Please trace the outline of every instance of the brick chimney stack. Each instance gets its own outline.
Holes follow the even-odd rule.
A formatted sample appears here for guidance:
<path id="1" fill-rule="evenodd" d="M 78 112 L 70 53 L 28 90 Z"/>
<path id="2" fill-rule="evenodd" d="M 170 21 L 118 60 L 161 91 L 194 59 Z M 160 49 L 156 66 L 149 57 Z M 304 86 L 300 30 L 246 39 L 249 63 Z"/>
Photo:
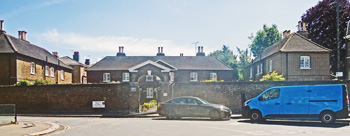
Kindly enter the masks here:
<path id="1" fill-rule="evenodd" d="M 305 22 L 299 21 L 298 24 L 298 29 L 297 33 L 307 38 L 310 38 L 308 37 L 309 35 L 309 34 L 307 30 L 306 31 L 306 26 Z"/>
<path id="2" fill-rule="evenodd" d="M 80 59 L 79 52 L 78 51 L 75 51 L 73 57 L 73 59 L 77 61 L 78 63 Z"/>
<path id="3" fill-rule="evenodd" d="M 0 20 L 0 33 L 6 33 L 6 31 L 4 29 L 4 20 Z"/>
<path id="4" fill-rule="evenodd" d="M 183 56 L 183 53 L 180 53 L 180 56 Z"/>
<path id="5" fill-rule="evenodd" d="M 58 52 L 52 52 L 52 55 L 56 57 L 57 59 L 58 57 Z"/>
<path id="6" fill-rule="evenodd" d="M 90 59 L 85 59 L 85 65 L 90 65 Z"/>
<path id="7" fill-rule="evenodd" d="M 198 46 L 198 51 L 196 55 L 197 56 L 205 56 L 205 53 L 203 51 L 203 46 Z"/>
<path id="8" fill-rule="evenodd" d="M 165 54 L 163 52 L 163 47 L 158 47 L 158 54 L 157 52 L 156 56 L 165 56 Z"/>
<path id="9" fill-rule="evenodd" d="M 119 46 L 119 51 L 116 56 L 126 56 L 126 54 L 124 52 L 124 47 L 123 46 Z"/>
<path id="10" fill-rule="evenodd" d="M 283 38 L 285 38 L 289 36 L 290 34 L 290 30 L 286 30 L 284 31 L 283 32 Z"/>

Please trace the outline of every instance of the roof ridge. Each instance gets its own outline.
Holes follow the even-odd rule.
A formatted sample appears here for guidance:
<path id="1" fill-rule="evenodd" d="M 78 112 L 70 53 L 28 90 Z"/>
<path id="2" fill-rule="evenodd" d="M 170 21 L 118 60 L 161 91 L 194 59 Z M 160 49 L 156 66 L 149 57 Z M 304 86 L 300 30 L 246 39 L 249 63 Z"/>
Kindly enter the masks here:
<path id="1" fill-rule="evenodd" d="M 8 37 L 9 35 L 8 36 L 5 32 L 4 35 L 5 37 L 9 43 L 11 48 L 17 53 L 18 51 L 16 47 L 14 46 L 12 40 Z"/>

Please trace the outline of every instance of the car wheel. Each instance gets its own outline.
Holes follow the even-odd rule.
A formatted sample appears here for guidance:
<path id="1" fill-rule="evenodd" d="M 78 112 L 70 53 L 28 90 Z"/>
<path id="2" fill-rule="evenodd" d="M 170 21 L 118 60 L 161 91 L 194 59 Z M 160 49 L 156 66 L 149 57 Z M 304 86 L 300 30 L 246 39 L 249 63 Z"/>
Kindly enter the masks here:
<path id="1" fill-rule="evenodd" d="M 320 120 L 324 123 L 326 124 L 330 124 L 335 122 L 335 114 L 333 112 L 329 111 L 324 111 L 326 112 L 322 112 L 320 116 Z"/>
<path id="2" fill-rule="evenodd" d="M 216 110 L 212 110 L 209 115 L 211 120 L 215 120 L 222 119 L 220 117 L 220 113 Z"/>
<path id="3" fill-rule="evenodd" d="M 259 122 L 263 120 L 262 116 L 260 112 L 256 110 L 254 110 L 250 112 L 249 117 L 251 121 L 255 122 Z"/>

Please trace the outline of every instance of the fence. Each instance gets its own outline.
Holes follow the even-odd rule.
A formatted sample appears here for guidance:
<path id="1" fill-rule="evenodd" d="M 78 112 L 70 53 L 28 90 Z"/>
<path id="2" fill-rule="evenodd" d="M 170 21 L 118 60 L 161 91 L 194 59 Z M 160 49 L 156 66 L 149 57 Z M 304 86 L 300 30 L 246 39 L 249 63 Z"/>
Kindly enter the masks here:
<path id="1" fill-rule="evenodd" d="M 16 123 L 17 121 L 16 105 L 14 104 L 0 104 L 0 125 Z"/>

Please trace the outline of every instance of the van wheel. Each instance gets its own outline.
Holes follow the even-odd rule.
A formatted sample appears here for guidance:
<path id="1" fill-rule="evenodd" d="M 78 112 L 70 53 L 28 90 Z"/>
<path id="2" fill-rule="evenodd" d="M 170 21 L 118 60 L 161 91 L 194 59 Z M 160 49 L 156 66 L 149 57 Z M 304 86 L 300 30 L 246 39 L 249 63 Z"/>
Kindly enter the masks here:
<path id="1" fill-rule="evenodd" d="M 250 112 L 249 116 L 251 121 L 255 122 L 259 122 L 263 120 L 262 116 L 260 112 L 256 110 L 254 110 Z"/>
<path id="2" fill-rule="evenodd" d="M 322 112 L 320 116 L 320 120 L 323 122 L 321 123 L 330 124 L 335 122 L 335 114 L 333 112 L 329 111 L 324 111 L 326 112 Z"/>

